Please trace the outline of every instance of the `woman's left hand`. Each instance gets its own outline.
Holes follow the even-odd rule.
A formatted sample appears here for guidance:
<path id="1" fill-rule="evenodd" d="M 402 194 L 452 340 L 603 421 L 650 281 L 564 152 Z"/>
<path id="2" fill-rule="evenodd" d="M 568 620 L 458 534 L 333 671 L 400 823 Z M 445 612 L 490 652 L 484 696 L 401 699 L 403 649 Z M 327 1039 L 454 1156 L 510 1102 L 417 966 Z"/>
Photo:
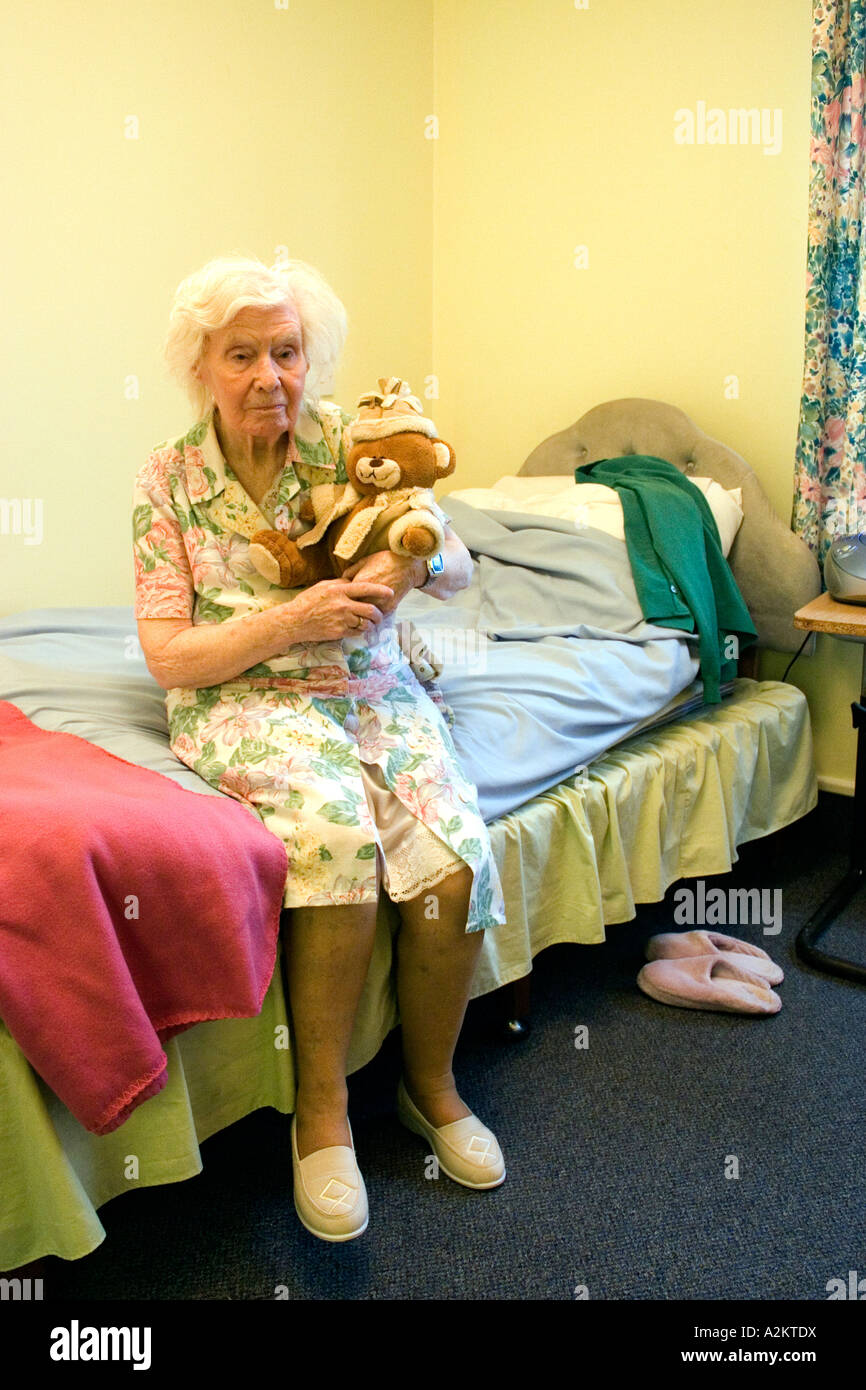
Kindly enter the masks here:
<path id="1" fill-rule="evenodd" d="M 361 578 L 365 581 L 384 584 L 394 589 L 394 598 L 390 602 L 376 600 L 382 613 L 393 612 L 405 595 L 427 579 L 427 569 L 425 561 L 417 558 L 399 556 L 390 551 L 380 551 L 355 562 L 342 573 L 342 579 Z"/>

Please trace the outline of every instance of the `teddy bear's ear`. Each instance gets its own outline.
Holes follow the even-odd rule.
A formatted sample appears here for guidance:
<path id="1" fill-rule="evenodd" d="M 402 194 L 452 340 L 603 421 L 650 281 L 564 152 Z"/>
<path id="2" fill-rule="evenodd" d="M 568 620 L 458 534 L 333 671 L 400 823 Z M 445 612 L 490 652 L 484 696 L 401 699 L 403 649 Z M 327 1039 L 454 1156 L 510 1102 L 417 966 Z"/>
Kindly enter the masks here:
<path id="1" fill-rule="evenodd" d="M 436 457 L 436 475 L 440 478 L 448 476 L 454 471 L 456 464 L 456 458 L 451 445 L 440 439 L 434 439 L 433 444 Z"/>

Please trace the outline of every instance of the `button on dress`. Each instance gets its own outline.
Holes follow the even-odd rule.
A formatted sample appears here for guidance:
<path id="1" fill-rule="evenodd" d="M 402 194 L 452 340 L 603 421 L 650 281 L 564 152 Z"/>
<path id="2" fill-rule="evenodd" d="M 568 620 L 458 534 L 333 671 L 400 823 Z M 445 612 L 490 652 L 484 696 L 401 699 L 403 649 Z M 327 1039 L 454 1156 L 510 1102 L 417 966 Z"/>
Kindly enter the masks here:
<path id="1" fill-rule="evenodd" d="M 284 899 L 285 907 L 371 903 L 377 900 L 377 863 L 387 895 L 395 902 L 414 897 L 466 864 L 473 873 L 467 932 L 506 922 L 502 887 L 474 785 L 465 778 L 445 718 L 405 662 L 395 624 L 399 609 L 373 635 L 298 644 L 218 686 L 170 689 L 165 696 L 171 746 L 177 757 L 215 787 L 239 800 L 285 843 L 289 863 Z M 299 536 L 309 524 L 300 519 L 300 507 L 311 485 L 347 482 L 341 431 L 350 418 L 329 402 L 304 405 L 295 432 L 296 452 L 257 507 L 221 454 L 212 414 L 174 442 L 160 445 L 150 455 L 135 479 L 133 521 L 137 618 L 186 618 L 196 625 L 228 622 L 288 601 L 300 591 L 282 589 L 260 576 L 247 557 L 251 536 L 268 526 Z"/>

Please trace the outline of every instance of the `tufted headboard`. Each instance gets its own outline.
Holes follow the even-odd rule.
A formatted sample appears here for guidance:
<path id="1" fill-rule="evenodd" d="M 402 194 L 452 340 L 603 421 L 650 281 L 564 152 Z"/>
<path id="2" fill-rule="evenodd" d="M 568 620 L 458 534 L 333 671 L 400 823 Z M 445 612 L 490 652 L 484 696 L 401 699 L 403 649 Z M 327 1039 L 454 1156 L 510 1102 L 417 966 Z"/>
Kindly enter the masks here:
<path id="1" fill-rule="evenodd" d="M 597 405 L 572 425 L 541 442 L 519 469 L 519 476 L 572 474 L 577 467 L 603 459 L 641 453 L 668 460 L 685 473 L 712 477 L 725 488 L 742 487 L 744 519 L 728 559 L 759 635 L 758 645 L 782 652 L 797 651 L 804 635 L 792 625 L 794 612 L 821 592 L 818 564 L 809 547 L 788 528 L 776 514 L 751 468 L 736 452 L 702 432 L 679 408 L 652 399 L 628 398 Z"/>

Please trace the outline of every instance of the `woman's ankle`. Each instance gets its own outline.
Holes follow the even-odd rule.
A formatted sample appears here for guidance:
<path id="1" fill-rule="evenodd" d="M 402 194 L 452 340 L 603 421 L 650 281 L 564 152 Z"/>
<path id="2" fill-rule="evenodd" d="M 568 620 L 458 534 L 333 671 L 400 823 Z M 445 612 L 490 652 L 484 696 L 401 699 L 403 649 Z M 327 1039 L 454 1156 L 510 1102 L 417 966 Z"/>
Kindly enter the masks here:
<path id="1" fill-rule="evenodd" d="M 404 1069 L 403 1081 L 410 1098 L 427 1121 L 436 1128 L 467 1116 L 473 1112 L 460 1097 L 452 1072 L 435 1076 L 415 1075 Z"/>
<path id="2" fill-rule="evenodd" d="M 352 1147 L 352 1140 L 348 1117 L 348 1096 L 346 1086 L 332 1087 L 298 1088 L 295 1107 L 296 1135 L 299 1158 L 303 1159 L 319 1149 L 337 1146 Z"/>
<path id="3" fill-rule="evenodd" d="M 454 1076 L 452 1071 L 432 1075 L 428 1072 L 416 1072 L 404 1062 L 403 1067 L 403 1081 L 408 1092 L 413 1099 L 417 1097 L 428 1099 L 456 1094 L 457 1088 Z"/>
<path id="4" fill-rule="evenodd" d="M 302 1112 L 307 1116 L 326 1116 L 340 1112 L 346 1113 L 348 1105 L 348 1087 L 345 1081 L 324 1082 L 320 1081 L 312 1082 L 299 1080 L 296 1090 L 296 1113 Z"/>

